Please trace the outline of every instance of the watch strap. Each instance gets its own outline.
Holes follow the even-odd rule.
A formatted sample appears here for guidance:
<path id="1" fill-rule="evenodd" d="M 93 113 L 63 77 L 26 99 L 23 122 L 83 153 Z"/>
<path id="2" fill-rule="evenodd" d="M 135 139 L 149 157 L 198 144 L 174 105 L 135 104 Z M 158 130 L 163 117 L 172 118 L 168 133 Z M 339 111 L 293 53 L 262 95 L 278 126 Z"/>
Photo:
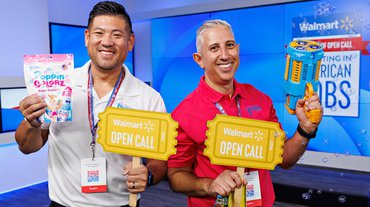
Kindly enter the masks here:
<path id="1" fill-rule="evenodd" d="M 297 129 L 298 133 L 303 137 L 309 139 L 315 138 L 316 136 L 316 135 L 318 128 L 316 128 L 314 132 L 310 133 L 308 133 L 304 130 L 301 128 L 300 124 L 298 124 Z"/>

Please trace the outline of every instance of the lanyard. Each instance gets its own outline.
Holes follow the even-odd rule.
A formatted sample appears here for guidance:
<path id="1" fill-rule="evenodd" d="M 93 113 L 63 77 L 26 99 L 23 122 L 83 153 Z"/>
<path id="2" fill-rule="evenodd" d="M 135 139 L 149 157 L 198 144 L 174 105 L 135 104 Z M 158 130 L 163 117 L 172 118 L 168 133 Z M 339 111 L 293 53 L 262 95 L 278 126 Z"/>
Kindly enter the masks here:
<path id="1" fill-rule="evenodd" d="M 91 69 L 89 67 L 88 86 L 88 94 L 87 92 L 88 100 L 88 109 L 89 123 L 92 136 L 91 144 L 90 144 L 92 152 L 92 159 L 96 158 L 95 157 L 95 153 L 96 133 L 97 130 L 99 119 L 96 124 L 94 119 L 93 98 L 93 81 Z M 107 103 L 106 107 L 111 106 L 112 106 L 117 95 L 121 84 L 123 80 L 123 71 L 121 70 L 119 77 L 114 86 L 113 90 L 109 99 Z"/>
<path id="2" fill-rule="evenodd" d="M 219 102 L 216 102 L 215 105 L 218 110 L 219 110 L 222 115 L 227 115 L 226 111 L 224 109 Z M 239 96 L 237 96 L 236 99 L 237 106 L 238 112 L 238 116 L 241 117 L 242 117 L 241 114 L 240 104 L 239 100 Z"/>

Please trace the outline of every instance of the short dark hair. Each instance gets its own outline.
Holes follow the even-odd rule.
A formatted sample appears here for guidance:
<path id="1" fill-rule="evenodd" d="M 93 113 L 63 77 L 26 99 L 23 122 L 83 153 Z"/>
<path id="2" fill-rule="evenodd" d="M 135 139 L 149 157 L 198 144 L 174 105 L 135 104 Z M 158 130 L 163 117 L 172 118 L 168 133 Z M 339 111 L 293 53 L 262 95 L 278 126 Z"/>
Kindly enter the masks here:
<path id="1" fill-rule="evenodd" d="M 129 32 L 132 33 L 133 33 L 131 20 L 123 5 L 120 4 L 112 1 L 103 1 L 96 4 L 91 11 L 89 15 L 88 24 L 88 28 L 89 28 L 92 21 L 96 16 L 105 15 L 122 16 L 129 26 Z"/>

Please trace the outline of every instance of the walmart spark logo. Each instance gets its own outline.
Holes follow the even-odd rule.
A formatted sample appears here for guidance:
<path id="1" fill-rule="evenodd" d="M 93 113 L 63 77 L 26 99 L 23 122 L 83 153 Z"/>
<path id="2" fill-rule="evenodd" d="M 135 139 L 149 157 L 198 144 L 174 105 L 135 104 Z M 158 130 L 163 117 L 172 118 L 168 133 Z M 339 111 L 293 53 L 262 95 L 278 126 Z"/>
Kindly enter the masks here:
<path id="1" fill-rule="evenodd" d="M 255 138 L 258 142 L 262 140 L 263 138 L 263 133 L 259 130 L 256 132 L 254 132 L 254 140 Z"/>
<path id="2" fill-rule="evenodd" d="M 149 121 L 145 123 L 144 124 L 144 130 L 145 130 L 149 132 L 154 130 L 154 124 Z"/>
<path id="3" fill-rule="evenodd" d="M 342 23 L 340 27 L 340 29 L 346 28 L 344 29 L 347 31 L 349 31 L 352 27 L 353 29 L 353 23 L 352 25 L 353 19 L 349 19 L 349 18 L 350 17 L 346 16 L 345 20 L 341 20 L 341 24 Z"/>

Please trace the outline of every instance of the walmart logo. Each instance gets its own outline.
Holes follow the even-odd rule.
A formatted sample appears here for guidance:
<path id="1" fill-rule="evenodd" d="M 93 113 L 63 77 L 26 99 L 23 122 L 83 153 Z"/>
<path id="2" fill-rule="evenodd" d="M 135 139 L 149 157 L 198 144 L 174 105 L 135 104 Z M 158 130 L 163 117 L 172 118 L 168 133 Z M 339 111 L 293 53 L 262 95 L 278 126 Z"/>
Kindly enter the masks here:
<path id="1" fill-rule="evenodd" d="M 306 21 L 299 23 L 299 27 L 301 32 L 305 33 L 309 31 L 323 31 L 332 30 L 345 29 L 346 31 L 350 31 L 353 26 L 352 21 L 353 23 L 353 19 L 350 19 L 347 15 L 344 20 L 339 20 L 341 21 L 336 20 L 328 22 L 321 22 L 323 23 L 317 22 L 308 23 L 306 19 L 304 20 Z"/>

